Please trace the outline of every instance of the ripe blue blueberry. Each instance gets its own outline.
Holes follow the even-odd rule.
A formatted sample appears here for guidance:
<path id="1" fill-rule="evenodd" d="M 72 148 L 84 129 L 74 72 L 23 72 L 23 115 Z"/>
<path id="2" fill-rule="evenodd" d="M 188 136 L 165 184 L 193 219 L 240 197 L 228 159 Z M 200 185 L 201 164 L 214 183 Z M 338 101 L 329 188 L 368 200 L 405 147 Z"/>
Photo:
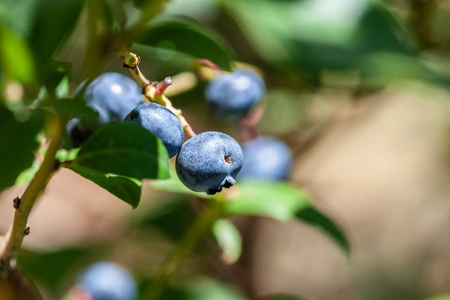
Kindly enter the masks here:
<path id="1" fill-rule="evenodd" d="M 156 103 L 141 103 L 136 107 L 125 117 L 124 122 L 127 123 L 134 123 L 142 126 L 148 130 L 162 141 L 166 148 L 170 157 L 175 156 L 180 150 L 184 140 L 184 131 L 180 121 L 170 110 Z"/>
<path id="2" fill-rule="evenodd" d="M 87 292 L 91 296 L 93 300 L 133 300 L 137 299 L 137 287 L 133 278 L 129 272 L 122 267 L 114 263 L 108 262 L 99 262 L 92 265 L 79 277 L 77 282 L 85 292 Z"/>
<path id="3" fill-rule="evenodd" d="M 252 106 L 261 100 L 265 94 L 265 84 L 263 80 L 258 74 L 251 71 L 238 70 L 232 73 L 220 75 L 209 82 L 205 91 L 205 98 L 210 105 L 214 113 L 219 117 L 228 118 L 239 118 L 246 114 Z"/>
<path id="4" fill-rule="evenodd" d="M 92 133 L 100 124 L 104 124 L 112 122 L 121 122 L 128 113 L 140 103 L 142 103 L 143 96 L 138 85 L 134 80 L 119 73 L 110 72 L 101 75 L 92 81 L 86 89 L 83 95 L 88 106 L 98 113 L 98 118 L 94 120 L 83 118 L 75 118 L 70 120 L 66 126 L 66 130 L 69 136 L 71 144 L 65 146 L 79 147 Z M 85 81 L 78 87 L 77 94 L 84 87 Z"/>
<path id="5" fill-rule="evenodd" d="M 99 76 L 91 82 L 84 92 L 84 97 L 88 105 L 99 113 L 99 123 L 102 124 L 113 122 L 122 122 L 126 115 L 143 100 L 143 95 L 138 84 L 132 79 L 119 73 L 109 72 Z"/>
<path id="6" fill-rule="evenodd" d="M 228 188 L 235 184 L 235 178 L 242 166 L 243 160 L 243 155 L 242 150 L 238 143 L 230 136 L 219 132 L 210 131 L 199 134 L 191 138 L 184 143 L 177 157 L 176 164 L 177 175 L 185 186 L 194 191 L 205 192 L 208 194 L 214 194 L 221 191 L 223 187 Z"/>
<path id="7" fill-rule="evenodd" d="M 86 126 L 77 118 L 72 118 L 74 119 L 69 120 L 66 125 L 66 131 L 69 136 L 70 140 L 70 141 L 69 145 L 65 144 L 66 147 L 73 148 L 80 147 L 85 140 L 92 134 L 93 130 Z"/>
<path id="8" fill-rule="evenodd" d="M 291 152 L 287 145 L 278 139 L 271 137 L 259 137 L 248 142 L 244 143 L 242 147 L 245 159 L 243 166 L 239 174 L 239 179 L 244 178 L 253 178 L 267 180 L 282 180 L 287 178 L 291 167 Z"/>

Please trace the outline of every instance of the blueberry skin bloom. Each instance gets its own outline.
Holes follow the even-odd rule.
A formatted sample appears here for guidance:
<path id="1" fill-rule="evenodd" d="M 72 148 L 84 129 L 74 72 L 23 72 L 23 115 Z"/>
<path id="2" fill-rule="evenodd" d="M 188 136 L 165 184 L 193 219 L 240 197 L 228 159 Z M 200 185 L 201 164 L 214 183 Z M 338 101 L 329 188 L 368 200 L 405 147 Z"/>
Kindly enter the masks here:
<path id="1" fill-rule="evenodd" d="M 245 159 L 243 166 L 239 174 L 239 179 L 248 178 L 260 179 L 272 181 L 277 180 L 284 180 L 288 177 L 291 167 L 292 161 L 292 157 L 290 149 L 284 142 L 272 137 L 259 137 L 248 142 L 244 143 L 242 147 Z"/>
<path id="2" fill-rule="evenodd" d="M 219 132 L 212 131 L 199 134 L 191 138 L 184 143 L 177 157 L 176 164 L 177 175 L 184 185 L 193 191 L 204 192 L 211 195 L 221 191 L 223 187 L 228 188 L 235 184 L 235 178 L 242 166 L 243 162 L 243 153 L 241 148 L 237 142 L 230 136 Z"/>
<path id="3" fill-rule="evenodd" d="M 88 106 L 89 106 L 99 113 L 99 123 L 102 124 L 113 122 L 122 122 L 126 115 L 143 100 L 143 95 L 138 84 L 132 79 L 119 73 L 109 72 L 101 75 L 92 81 L 86 89 L 84 96 Z M 79 89 L 83 86 L 81 85 Z"/>
<path id="4" fill-rule="evenodd" d="M 209 82 L 205 91 L 205 97 L 214 112 L 218 117 L 229 118 L 234 118 L 241 117 L 247 113 L 251 107 L 263 98 L 266 90 L 264 81 L 258 74 L 250 71 L 237 70 L 233 73 L 220 75 Z"/>
<path id="5" fill-rule="evenodd" d="M 137 299 L 137 287 L 133 278 L 129 273 L 129 272 L 122 267 L 114 263 L 108 262 L 99 262 L 90 266 L 78 279 L 77 283 L 82 286 L 83 289 L 92 296 L 93 300 L 133 300 Z"/>
<path id="6" fill-rule="evenodd" d="M 184 140 L 184 131 L 180 121 L 170 110 L 156 103 L 150 103 L 141 103 L 130 112 L 124 119 L 124 123 L 134 123 L 140 125 L 148 130 L 162 141 L 168 152 L 170 158 L 176 155 L 180 150 Z"/>

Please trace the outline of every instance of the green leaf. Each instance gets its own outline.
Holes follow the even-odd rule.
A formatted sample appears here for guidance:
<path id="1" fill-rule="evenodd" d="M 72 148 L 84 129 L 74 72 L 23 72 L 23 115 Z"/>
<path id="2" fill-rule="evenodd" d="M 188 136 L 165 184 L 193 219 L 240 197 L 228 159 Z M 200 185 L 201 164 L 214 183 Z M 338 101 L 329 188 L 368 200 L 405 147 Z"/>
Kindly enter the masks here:
<path id="1" fill-rule="evenodd" d="M 98 113 L 90 107 L 86 105 L 85 101 L 80 97 L 74 97 L 76 98 L 52 99 L 54 100 L 49 99 L 40 106 L 45 109 L 57 113 L 62 116 L 67 120 L 74 118 L 82 118 L 89 121 L 97 120 Z"/>
<path id="2" fill-rule="evenodd" d="M 147 130 L 140 126 L 135 124 L 125 124 L 115 123 L 105 125 L 101 127 L 85 141 L 76 158 L 70 165 L 71 168 L 87 168 L 102 173 L 111 173 L 123 176 L 141 179 L 146 178 L 155 179 L 157 178 L 161 179 L 168 178 L 170 175 L 167 150 L 162 142 Z"/>
<path id="3" fill-rule="evenodd" d="M 226 205 L 226 211 L 229 216 L 253 215 L 270 217 L 280 221 L 299 220 L 318 227 L 322 230 L 348 254 L 350 253 L 350 248 L 348 240 L 336 224 L 326 216 L 311 206 L 308 193 L 299 188 L 286 182 L 275 182 L 249 180 L 238 183 L 236 193 L 233 198 L 228 201 Z"/>
<path id="4" fill-rule="evenodd" d="M 308 199 L 309 197 L 304 191 L 293 185 L 283 182 L 250 181 L 241 181 L 233 188 L 237 189 L 236 194 L 231 200 L 227 202 L 226 209 L 227 213 L 232 216 L 247 215 L 257 215 L 270 217 L 282 221 L 287 221 L 293 219 L 296 212 L 310 206 Z"/>
<path id="5" fill-rule="evenodd" d="M 46 63 L 58 47 L 61 44 L 68 38 L 80 14 L 84 4 L 84 0 L 67 0 L 63 1 L 55 0 L 42 0 L 37 2 L 36 8 L 33 21 L 32 29 L 29 36 L 29 43 L 37 59 L 41 63 Z"/>
<path id="6" fill-rule="evenodd" d="M 108 173 L 103 173 L 94 171 L 87 168 L 79 167 L 70 167 L 68 168 L 96 184 L 130 205 L 131 205 L 134 210 L 139 204 L 141 195 L 142 182 L 138 179 L 126 177 Z"/>
<path id="7" fill-rule="evenodd" d="M 199 279 L 194 282 L 190 283 L 189 287 L 186 291 L 189 295 L 188 299 L 203 300 L 212 300 L 210 299 L 219 300 L 245 300 L 246 298 L 232 286 L 210 279 L 205 278 L 203 279 Z"/>
<path id="8" fill-rule="evenodd" d="M 228 264 L 233 264 L 238 260 L 241 255 L 242 249 L 242 239 L 240 234 L 238 230 L 232 222 L 228 220 L 224 219 L 220 219 L 213 224 L 212 229 L 213 234 L 219 245 L 223 251 L 222 256 L 223 261 Z"/>
<path id="9" fill-rule="evenodd" d="M 31 166 L 35 158 L 34 153 L 37 149 L 39 145 L 36 138 L 42 127 L 43 121 L 40 115 L 33 115 L 27 120 L 23 122 L 19 122 L 14 116 L 13 113 L 0 104 L 0 128 L 3 128 L 0 131 L 0 156 L 2 160 L 2 166 L 0 174 L 0 191 L 15 184 L 16 179 L 22 171 Z"/>
<path id="10" fill-rule="evenodd" d="M 155 23 L 147 28 L 144 32 L 134 39 L 136 43 L 157 48 L 160 52 L 169 51 L 164 54 L 170 56 L 170 53 L 180 52 L 195 58 L 201 58 L 208 59 L 226 70 L 230 70 L 231 64 L 231 58 L 228 52 L 226 51 L 222 41 L 213 33 L 197 24 L 191 22 L 171 21 L 164 21 Z"/>
<path id="11" fill-rule="evenodd" d="M 378 53 L 362 57 L 360 61 L 361 63 L 361 75 L 363 82 L 370 84 L 379 84 L 388 83 L 398 78 L 401 78 L 434 82 L 446 80 L 444 78 L 440 77 L 430 69 L 421 61 L 411 56 L 401 55 L 386 52 L 388 53 Z"/>
<path id="12" fill-rule="evenodd" d="M 30 26 L 32 13 L 35 6 L 35 1 L 21 0 L 2 0 L 0 3 L 0 23 L 1 23 L 9 28 L 13 31 L 20 34 L 23 38 L 28 31 Z"/>
<path id="13" fill-rule="evenodd" d="M 92 248 L 67 248 L 49 252 L 34 252 L 27 250 L 21 249 L 18 258 L 17 264 L 25 273 L 37 282 L 42 285 L 51 292 L 56 292 L 61 286 L 67 278 L 73 272 L 73 268 L 78 266 L 80 262 L 93 253 Z"/>
<path id="14" fill-rule="evenodd" d="M 80 149 L 81 148 L 76 148 L 74 149 L 69 149 L 71 150 L 63 149 L 59 149 L 56 154 L 55 157 L 61 163 L 63 163 L 74 160 L 77 156 Z"/>
<path id="15" fill-rule="evenodd" d="M 423 299 L 424 300 L 450 300 L 450 295 L 439 295 L 441 296 L 436 296 Z"/>
<path id="16" fill-rule="evenodd" d="M 30 83 L 34 80 L 35 68 L 33 58 L 25 40 L 8 30 L 6 27 L 0 26 L 0 62 L 4 72 L 7 76 L 7 78 L 16 80 L 26 84 Z"/>
<path id="17" fill-rule="evenodd" d="M 16 177 L 15 185 L 18 185 L 25 184 L 31 181 L 37 172 L 40 166 L 40 162 L 37 158 L 32 164 L 31 167 L 28 168 L 21 172 L 17 178 Z"/>
<path id="18" fill-rule="evenodd" d="M 175 166 L 170 166 L 170 178 L 162 180 L 156 180 L 152 182 L 152 186 L 157 190 L 165 191 L 170 192 L 188 195 L 194 195 L 199 198 L 210 199 L 214 198 L 214 196 L 208 195 L 203 192 L 196 192 L 189 189 L 180 181 L 176 173 Z"/>
<path id="19" fill-rule="evenodd" d="M 248 300 L 241 293 L 232 286 L 206 277 L 190 276 L 194 278 L 188 278 L 188 284 L 186 284 L 184 288 L 178 287 L 167 287 L 160 299 L 169 300 L 240 300 Z M 145 290 L 150 287 L 150 282 L 145 282 L 141 289 Z"/>
<path id="20" fill-rule="evenodd" d="M 414 56 L 412 49 L 412 37 L 382 1 L 370 0 L 334 0 L 312 1 L 287 1 L 253 0 L 242 1 L 234 0 L 227 0 L 222 2 L 238 21 L 256 50 L 266 60 L 278 68 L 281 66 L 307 72 L 308 75 L 316 74 L 323 69 L 346 69 L 359 67 L 359 56 L 380 52 L 392 52 Z"/>
<path id="21" fill-rule="evenodd" d="M 286 294 L 273 294 L 275 295 L 271 295 L 263 297 L 261 300 L 301 300 L 304 299 L 299 297 L 299 296 L 290 295 Z"/>
<path id="22" fill-rule="evenodd" d="M 181 197 L 183 198 L 167 199 L 161 205 L 154 207 L 150 210 L 137 218 L 133 218 L 133 222 L 140 227 L 147 226 L 157 229 L 170 239 L 175 242 L 180 240 L 197 217 L 197 213 L 190 202 L 186 197 Z"/>
<path id="23" fill-rule="evenodd" d="M 310 225 L 317 227 L 334 239 L 337 243 L 346 253 L 350 253 L 350 245 L 346 237 L 340 228 L 330 219 L 328 217 L 312 207 L 308 207 L 303 209 L 296 212 L 295 217 Z"/>

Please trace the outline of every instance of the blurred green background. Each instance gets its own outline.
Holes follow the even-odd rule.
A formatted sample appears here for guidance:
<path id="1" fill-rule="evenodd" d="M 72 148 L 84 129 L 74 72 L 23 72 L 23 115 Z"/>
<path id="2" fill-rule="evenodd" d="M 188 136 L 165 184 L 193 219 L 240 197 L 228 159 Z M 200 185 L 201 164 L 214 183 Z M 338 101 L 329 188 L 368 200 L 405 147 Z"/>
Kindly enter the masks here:
<path id="1" fill-rule="evenodd" d="M 250 64 L 262 73 L 267 84 L 266 109 L 260 127 L 263 134 L 276 136 L 286 142 L 295 154 L 290 181 L 308 191 L 315 205 L 338 223 L 349 239 L 352 251 L 349 258 L 315 228 L 292 222 L 282 222 L 260 217 L 241 217 L 233 219 L 242 234 L 242 256 L 235 264 L 227 265 L 221 259 L 221 253 L 211 237 L 205 238 L 174 279 L 163 299 L 292 299 L 268 297 L 277 294 L 292 295 L 293 299 L 347 300 L 448 299 L 431 297 L 450 294 L 450 156 L 450 92 L 450 0 L 225 0 L 117 1 L 110 0 L 60 1 L 3 0 L 0 4 L 0 84 L 5 102 L 20 117 L 20 106 L 31 102 L 39 82 L 51 87 L 68 74 L 70 96 L 85 78 L 107 71 L 129 74 L 113 51 L 127 45 L 141 57 L 141 70 L 149 79 L 159 81 L 166 77 L 192 71 L 192 57 L 206 57 L 226 69 L 230 60 Z M 26 240 L 18 263 L 47 299 L 61 299 L 85 265 L 100 258 L 120 262 L 133 273 L 144 291 L 152 273 L 185 231 L 199 209 L 197 198 L 155 190 L 152 182 L 145 182 L 140 207 L 134 210 L 105 191 L 68 170 L 61 170 L 53 179 L 31 218 L 32 233 Z M 193 74 L 184 73 L 184 77 L 175 77 L 173 88 L 187 83 L 192 89 L 170 98 L 181 110 L 197 132 L 212 130 L 227 132 L 242 143 L 241 130 L 238 125 L 217 121 L 208 111 L 203 94 L 206 82 L 199 79 L 190 84 Z M 0 232 L 5 233 L 13 217 L 10 201 L 25 188 L 18 185 L 0 194 Z M 149 25 L 154 29 L 148 34 L 126 34 L 129 27 L 156 14 Z M 45 7 L 40 15 L 34 12 L 39 5 Z"/>

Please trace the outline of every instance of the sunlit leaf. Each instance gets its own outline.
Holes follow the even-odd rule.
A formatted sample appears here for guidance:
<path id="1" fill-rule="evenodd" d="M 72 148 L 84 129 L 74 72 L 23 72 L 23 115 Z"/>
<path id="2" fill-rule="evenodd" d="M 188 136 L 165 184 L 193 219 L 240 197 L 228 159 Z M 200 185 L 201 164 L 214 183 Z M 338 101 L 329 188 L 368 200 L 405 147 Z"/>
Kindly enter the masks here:
<path id="1" fill-rule="evenodd" d="M 31 82 L 34 80 L 35 70 L 34 62 L 29 48 L 25 40 L 21 37 L 14 34 L 5 27 L 0 26 L 0 61 L 2 65 L 3 71 L 7 76 L 7 78 L 19 81 L 26 84 Z"/>
<path id="2" fill-rule="evenodd" d="M 286 182 L 271 182 L 250 180 L 239 182 L 236 187 L 236 191 L 232 199 L 229 199 L 226 205 L 226 212 L 231 216 L 240 216 L 247 215 L 264 216 L 276 219 L 282 221 L 299 220 L 320 228 L 323 232 L 339 245 L 346 253 L 350 253 L 350 246 L 348 241 L 341 229 L 328 217 L 313 207 L 310 202 L 309 195 L 301 189 L 293 185 Z"/>
<path id="3" fill-rule="evenodd" d="M 242 239 L 240 234 L 238 230 L 232 222 L 228 220 L 224 219 L 220 219 L 215 222 L 212 227 L 212 231 L 214 236 L 222 250 L 223 251 L 222 256 L 223 261 L 228 264 L 232 264 L 236 262 L 239 258 L 241 254 L 242 250 Z"/>
<path id="4" fill-rule="evenodd" d="M 179 179 L 176 173 L 174 166 L 170 167 L 170 178 L 162 180 L 156 180 L 151 183 L 153 187 L 158 190 L 165 191 L 182 194 L 190 195 L 194 195 L 197 197 L 208 199 L 214 198 L 214 196 L 207 195 L 206 193 L 200 192 L 195 192 L 187 188 Z"/>
<path id="5" fill-rule="evenodd" d="M 450 295 L 439 295 L 441 296 L 437 296 L 421 299 L 424 300 L 450 300 Z"/>

